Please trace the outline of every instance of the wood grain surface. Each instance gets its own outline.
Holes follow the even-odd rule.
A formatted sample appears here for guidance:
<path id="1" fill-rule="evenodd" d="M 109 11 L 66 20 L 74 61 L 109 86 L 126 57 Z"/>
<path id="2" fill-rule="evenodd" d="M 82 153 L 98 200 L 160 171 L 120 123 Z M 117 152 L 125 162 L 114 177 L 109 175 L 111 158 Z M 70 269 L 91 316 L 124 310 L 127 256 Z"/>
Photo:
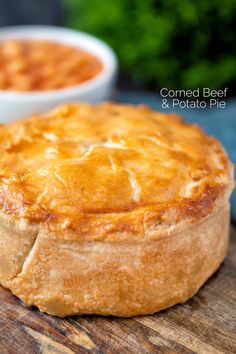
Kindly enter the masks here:
<path id="1" fill-rule="evenodd" d="M 6 290 L 0 287 L 0 354 L 36 354 L 41 353 L 46 354 L 99 353 L 113 354 L 176 353 L 198 353 L 203 354 L 236 353 L 236 226 L 231 227 L 231 240 L 228 255 L 222 266 L 194 297 L 183 305 L 178 305 L 154 315 L 138 317 L 129 319 L 93 316 L 73 317 L 62 319 L 41 314 L 35 309 L 28 309 L 15 297 Z"/>

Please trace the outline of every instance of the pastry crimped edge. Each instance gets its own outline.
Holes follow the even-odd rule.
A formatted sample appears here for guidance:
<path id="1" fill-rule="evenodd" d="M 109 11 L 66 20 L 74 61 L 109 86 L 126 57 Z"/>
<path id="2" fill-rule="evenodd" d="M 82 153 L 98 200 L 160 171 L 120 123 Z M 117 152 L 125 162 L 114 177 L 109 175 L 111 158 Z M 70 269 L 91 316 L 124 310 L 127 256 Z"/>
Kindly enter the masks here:
<path id="1" fill-rule="evenodd" d="M 195 294 L 204 283 L 217 269 L 223 261 L 227 251 L 229 232 L 230 209 L 228 200 L 233 184 L 231 180 L 225 195 L 218 198 L 212 211 L 205 217 L 194 222 L 184 220 L 176 224 L 160 225 L 149 225 L 149 229 L 139 238 L 128 238 L 121 234 L 115 239 L 88 241 L 71 241 L 65 237 L 59 240 L 55 234 L 39 224 L 32 224 L 5 214 L 1 215 L 0 224 L 0 284 L 9 289 L 26 304 L 30 306 L 37 306 L 41 312 L 62 317 L 70 315 L 95 314 L 121 316 L 125 317 L 155 313 L 178 303 L 183 303 Z"/>

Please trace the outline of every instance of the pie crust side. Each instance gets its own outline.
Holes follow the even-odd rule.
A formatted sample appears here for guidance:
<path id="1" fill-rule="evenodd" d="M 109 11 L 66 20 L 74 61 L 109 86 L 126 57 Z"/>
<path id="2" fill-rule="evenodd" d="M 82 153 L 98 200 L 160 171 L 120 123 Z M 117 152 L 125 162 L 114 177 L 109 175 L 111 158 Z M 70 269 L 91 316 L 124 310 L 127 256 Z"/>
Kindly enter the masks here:
<path id="1" fill-rule="evenodd" d="M 179 303 L 183 303 L 195 294 L 203 284 L 217 269 L 225 257 L 227 249 L 229 232 L 229 204 L 226 202 L 207 217 L 193 224 L 178 225 L 165 230 L 155 238 L 148 239 L 148 235 L 138 240 L 127 239 L 109 242 L 97 241 L 72 242 L 67 240 L 58 240 L 41 226 L 37 231 L 26 225 L 20 227 L 12 221 L 8 221 L 8 229 L 5 222 L 1 224 L 0 263 L 0 281 L 2 285 L 8 288 L 26 304 L 37 306 L 40 311 L 53 315 L 62 317 L 77 314 L 93 314 L 123 316 L 133 316 L 153 313 Z"/>

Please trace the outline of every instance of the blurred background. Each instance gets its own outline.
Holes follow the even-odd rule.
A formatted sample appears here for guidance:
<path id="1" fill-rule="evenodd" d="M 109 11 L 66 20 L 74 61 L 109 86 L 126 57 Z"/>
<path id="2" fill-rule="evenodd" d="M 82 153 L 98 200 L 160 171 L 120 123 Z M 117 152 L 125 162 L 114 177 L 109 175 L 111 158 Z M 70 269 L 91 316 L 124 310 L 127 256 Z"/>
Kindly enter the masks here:
<path id="1" fill-rule="evenodd" d="M 60 25 L 88 32 L 101 38 L 111 45 L 118 55 L 120 66 L 119 87 L 128 89 L 133 88 L 157 92 L 162 87 L 167 87 L 173 89 L 193 89 L 197 87 L 209 87 L 213 89 L 229 87 L 229 96 L 236 95 L 236 47 L 235 43 L 236 33 L 236 0 L 200 0 L 195 2 L 191 0 L 158 0 L 101 0 L 0 0 L 0 26 L 27 24 L 45 24 Z"/>

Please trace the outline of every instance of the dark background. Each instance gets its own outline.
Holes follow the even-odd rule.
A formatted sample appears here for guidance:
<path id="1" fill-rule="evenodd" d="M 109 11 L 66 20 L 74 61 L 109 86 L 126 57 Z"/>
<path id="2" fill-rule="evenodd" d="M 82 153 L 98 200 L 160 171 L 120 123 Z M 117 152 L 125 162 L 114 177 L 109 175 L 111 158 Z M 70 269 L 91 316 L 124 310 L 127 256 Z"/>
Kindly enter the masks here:
<path id="1" fill-rule="evenodd" d="M 27 24 L 30 25 L 34 24 L 55 25 L 59 25 L 63 23 L 62 10 L 61 3 L 57 0 L 0 0 L 0 26 L 2 27 L 6 26 L 23 25 Z"/>

